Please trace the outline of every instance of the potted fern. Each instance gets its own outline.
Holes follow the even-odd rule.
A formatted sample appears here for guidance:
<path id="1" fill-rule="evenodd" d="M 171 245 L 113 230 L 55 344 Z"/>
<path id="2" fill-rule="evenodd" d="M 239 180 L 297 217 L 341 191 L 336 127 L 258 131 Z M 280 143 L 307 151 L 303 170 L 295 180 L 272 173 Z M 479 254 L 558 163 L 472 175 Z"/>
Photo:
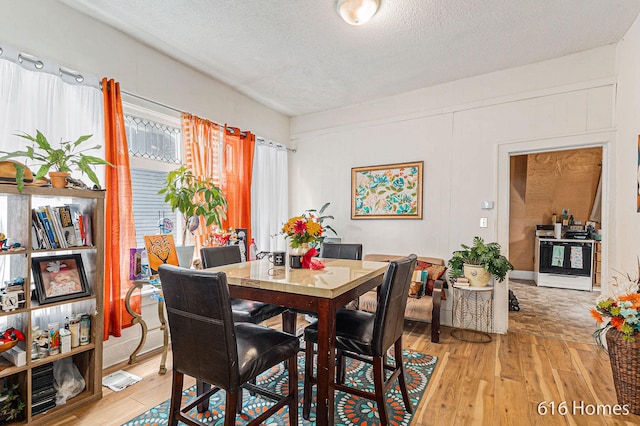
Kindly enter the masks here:
<path id="1" fill-rule="evenodd" d="M 53 147 L 40 131 L 36 129 L 36 137 L 26 133 L 15 135 L 33 142 L 32 146 L 28 145 L 24 151 L 15 151 L 11 152 L 1 151 L 0 161 L 16 158 L 26 158 L 41 163 L 34 179 L 42 179 L 48 172 L 53 188 L 66 188 L 66 177 L 70 176 L 71 168 L 76 168 L 84 174 L 100 189 L 100 184 L 92 166 L 97 165 L 112 165 L 101 158 L 85 154 L 86 151 L 100 149 L 100 145 L 81 149 L 81 144 L 93 135 L 82 135 L 75 141 L 61 141 L 59 147 Z M 24 178 L 25 166 L 15 162 L 17 187 L 21 193 L 24 185 Z"/>
<path id="2" fill-rule="evenodd" d="M 505 256 L 501 254 L 501 248 L 499 244 L 494 242 L 490 243 L 485 243 L 481 237 L 475 236 L 471 246 L 462 244 L 462 250 L 455 251 L 448 263 L 452 277 L 464 276 L 469 279 L 470 286 L 485 287 L 493 274 L 500 283 L 504 280 L 508 272 L 514 269 L 513 265 L 509 261 Z"/>
<path id="3" fill-rule="evenodd" d="M 220 188 L 215 185 L 211 180 L 201 179 L 194 175 L 192 171 L 184 165 L 179 168 L 168 173 L 165 186 L 157 193 L 165 195 L 165 202 L 168 202 L 173 212 L 178 211 L 183 215 L 184 220 L 182 245 L 186 243 L 186 233 L 188 228 L 192 233 L 199 226 L 200 216 L 204 219 L 207 227 L 214 224 L 222 228 L 221 219 L 226 218 L 227 202 Z"/>

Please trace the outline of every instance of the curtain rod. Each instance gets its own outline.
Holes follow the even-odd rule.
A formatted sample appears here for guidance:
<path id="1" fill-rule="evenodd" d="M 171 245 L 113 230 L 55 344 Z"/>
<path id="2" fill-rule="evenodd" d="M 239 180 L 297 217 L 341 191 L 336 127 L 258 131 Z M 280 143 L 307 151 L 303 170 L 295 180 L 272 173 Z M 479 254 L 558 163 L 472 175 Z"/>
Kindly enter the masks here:
<path id="1" fill-rule="evenodd" d="M 276 149 L 281 148 L 291 152 L 296 153 L 297 151 L 296 149 L 287 147 L 279 143 L 276 143 L 272 141 L 268 141 L 261 137 L 256 137 L 256 141 L 258 144 L 268 146 Z"/>
<path id="2" fill-rule="evenodd" d="M 184 112 L 182 111 L 157 101 L 152 100 L 137 94 L 132 93 L 121 89 L 121 92 L 125 94 L 136 98 L 168 109 L 182 114 Z M 257 142 L 263 145 L 270 146 L 276 148 L 280 147 L 284 148 L 288 151 L 295 153 L 297 149 L 288 148 L 283 145 L 269 141 L 267 142 L 264 138 L 257 136 L 256 139 Z"/>
<path id="3" fill-rule="evenodd" d="M 184 112 L 180 110 L 162 103 L 157 101 L 152 100 L 137 94 L 132 93 L 122 89 L 121 90 L 122 93 L 133 97 L 162 107 L 179 113 L 181 114 Z"/>

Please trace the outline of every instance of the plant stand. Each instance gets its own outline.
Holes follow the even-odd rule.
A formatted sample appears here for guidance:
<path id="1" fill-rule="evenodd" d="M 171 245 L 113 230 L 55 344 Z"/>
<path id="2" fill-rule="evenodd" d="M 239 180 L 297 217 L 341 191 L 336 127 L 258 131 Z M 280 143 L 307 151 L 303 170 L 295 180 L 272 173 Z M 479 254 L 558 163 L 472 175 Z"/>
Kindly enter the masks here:
<path id="1" fill-rule="evenodd" d="M 492 338 L 489 333 L 493 331 L 493 286 L 482 287 L 460 286 L 454 283 L 453 290 L 452 325 L 457 328 L 451 331 L 452 337 L 462 341 L 476 343 L 486 343 L 491 342 Z"/>

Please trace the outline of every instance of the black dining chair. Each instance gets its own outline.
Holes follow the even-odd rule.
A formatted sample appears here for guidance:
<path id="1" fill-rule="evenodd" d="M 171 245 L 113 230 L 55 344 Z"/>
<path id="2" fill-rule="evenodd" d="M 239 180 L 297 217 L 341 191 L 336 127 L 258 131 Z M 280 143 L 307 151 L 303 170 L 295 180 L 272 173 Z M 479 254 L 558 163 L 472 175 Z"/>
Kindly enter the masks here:
<path id="1" fill-rule="evenodd" d="M 258 324 L 273 317 L 281 314 L 286 311 L 286 308 L 276 305 L 236 298 L 232 298 L 231 303 L 234 321 L 239 322 L 248 322 Z M 208 268 L 238 263 L 242 261 L 240 249 L 236 244 L 231 246 L 209 247 L 205 247 L 200 250 L 203 267 Z M 283 330 L 290 332 L 289 327 L 285 327 L 285 321 L 283 321 Z"/>
<path id="2" fill-rule="evenodd" d="M 225 413 L 225 425 L 235 425 L 237 406 L 243 387 L 274 400 L 275 404 L 247 424 L 256 426 L 288 404 L 290 425 L 297 425 L 297 356 L 300 341 L 293 335 L 256 324 L 234 322 L 226 274 L 182 268 L 170 265 L 161 265 L 159 271 L 170 330 L 173 358 L 173 372 L 169 419 L 169 425 L 176 426 L 179 421 L 192 425 L 204 425 L 186 414 L 195 407 L 208 402 L 210 396 L 221 389 L 226 390 Z M 259 374 L 288 359 L 288 386 L 286 394 L 280 395 L 252 384 Z M 184 379 L 184 375 L 192 376 L 198 380 L 213 385 L 211 389 L 201 393 L 181 408 Z"/>
<path id="3" fill-rule="evenodd" d="M 236 298 L 231 298 L 231 306 L 234 322 L 246 322 L 255 324 L 259 324 L 273 317 L 282 314 L 282 327 L 283 331 L 296 335 L 296 329 L 295 314 L 287 311 L 285 307 L 261 302 Z M 214 267 L 238 263 L 242 262 L 241 254 L 239 246 L 235 245 L 230 246 L 208 247 L 204 247 L 200 249 L 202 263 L 204 268 Z M 206 384 L 197 379 L 197 387 L 198 393 L 205 392 L 208 388 Z M 242 409 L 242 394 L 239 395 L 238 414 Z M 206 411 L 206 405 L 199 405 L 199 411 Z"/>
<path id="4" fill-rule="evenodd" d="M 362 244 L 344 243 L 323 243 L 320 248 L 319 258 L 330 258 L 345 259 L 362 260 Z"/>
<path id="5" fill-rule="evenodd" d="M 355 260 L 362 260 L 362 256 L 363 248 L 362 244 L 354 243 L 324 243 L 321 245 L 319 257 L 324 258 L 348 259 Z M 359 299 L 355 299 L 345 306 L 354 309 L 358 309 Z"/>
<path id="6" fill-rule="evenodd" d="M 410 402 L 405 378 L 402 351 L 402 338 L 405 309 L 411 280 L 417 261 L 416 255 L 412 254 L 407 257 L 390 262 L 383 278 L 383 282 L 379 289 L 379 299 L 376 312 L 372 313 L 342 308 L 336 312 L 336 329 L 337 369 L 335 389 L 373 400 L 377 403 L 381 425 L 388 425 L 385 392 L 392 387 L 394 381 L 398 379 L 406 411 L 412 414 L 413 410 Z M 303 409 L 303 418 L 308 419 L 310 414 L 312 387 L 317 381 L 313 374 L 314 357 L 312 345 L 318 341 L 318 332 L 317 321 L 305 328 L 304 337 L 306 343 Z M 371 392 L 345 385 L 344 376 L 343 357 L 348 357 L 372 364 L 375 392 Z M 395 366 L 386 364 L 386 353 L 392 345 L 394 349 Z M 386 380 L 385 369 L 393 372 Z"/>
<path id="7" fill-rule="evenodd" d="M 322 258 L 348 259 L 353 260 L 362 260 L 362 244 L 348 243 L 322 243 L 320 247 L 319 257 Z M 307 319 L 311 321 L 313 317 L 317 317 L 317 313 L 303 310 L 289 309 L 293 312 L 304 314 Z M 357 309 L 358 303 L 357 299 L 348 304 L 347 306 Z M 294 317 L 294 329 L 297 323 L 297 318 Z"/>

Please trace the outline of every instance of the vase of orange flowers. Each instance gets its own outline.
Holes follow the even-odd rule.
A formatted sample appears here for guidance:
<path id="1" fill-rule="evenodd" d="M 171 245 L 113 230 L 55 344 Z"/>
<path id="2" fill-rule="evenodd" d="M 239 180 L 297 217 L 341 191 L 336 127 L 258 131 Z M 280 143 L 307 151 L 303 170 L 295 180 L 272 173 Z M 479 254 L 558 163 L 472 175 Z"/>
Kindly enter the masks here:
<path id="1" fill-rule="evenodd" d="M 606 341 L 611 365 L 618 403 L 626 408 L 633 414 L 640 415 L 640 341 L 638 334 L 640 330 L 640 295 L 637 291 L 601 300 L 591 310 L 592 316 L 600 326 L 595 335 L 599 337 L 606 334 Z"/>
<path id="2" fill-rule="evenodd" d="M 316 243 L 320 238 L 324 232 L 324 228 L 318 220 L 318 217 L 311 213 L 306 212 L 301 215 L 292 217 L 283 225 L 282 232 L 289 241 L 290 267 L 299 267 L 301 264 L 300 258 L 305 255 L 310 248 L 310 243 Z"/>

